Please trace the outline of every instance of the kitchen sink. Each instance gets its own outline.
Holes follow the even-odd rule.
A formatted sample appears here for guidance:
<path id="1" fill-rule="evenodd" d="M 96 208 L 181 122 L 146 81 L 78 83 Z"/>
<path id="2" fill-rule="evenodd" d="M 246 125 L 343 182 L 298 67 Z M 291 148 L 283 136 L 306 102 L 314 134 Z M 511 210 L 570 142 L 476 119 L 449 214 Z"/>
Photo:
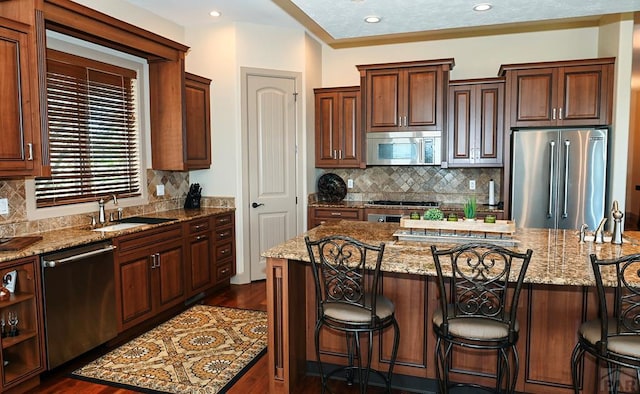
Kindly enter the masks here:
<path id="1" fill-rule="evenodd" d="M 118 221 L 118 223 L 125 224 L 159 224 L 174 221 L 178 219 L 173 218 L 159 218 L 155 217 L 135 216 L 132 217 L 124 218 Z"/>
<path id="2" fill-rule="evenodd" d="M 115 231 L 119 231 L 136 227 L 145 225 L 147 223 L 119 223 L 93 229 L 92 231 L 109 232 Z"/>

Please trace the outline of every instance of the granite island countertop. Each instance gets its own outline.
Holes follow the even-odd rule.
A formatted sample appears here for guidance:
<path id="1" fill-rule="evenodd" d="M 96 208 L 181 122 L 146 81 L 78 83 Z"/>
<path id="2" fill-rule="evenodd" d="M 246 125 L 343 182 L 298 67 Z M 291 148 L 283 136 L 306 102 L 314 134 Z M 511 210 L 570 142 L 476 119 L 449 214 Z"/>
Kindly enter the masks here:
<path id="1" fill-rule="evenodd" d="M 103 232 L 99 231 L 92 231 L 90 226 L 67 228 L 57 230 L 38 233 L 28 235 L 35 235 L 42 236 L 43 239 L 25 248 L 18 251 L 4 251 L 0 252 L 0 263 L 20 258 L 28 257 L 95 242 L 114 238 L 122 235 L 134 233 L 162 226 L 168 226 L 177 223 L 208 216 L 235 211 L 235 208 L 223 208 L 203 208 L 195 210 L 191 210 L 177 209 L 140 215 L 145 217 L 170 218 L 177 220 L 158 224 L 146 224 L 131 228 L 118 231 Z"/>
<path id="2" fill-rule="evenodd" d="M 578 243 L 578 230 L 532 229 L 519 229 L 513 235 L 518 244 L 510 248 L 523 252 L 530 248 L 534 251 L 524 281 L 528 283 L 579 286 L 588 286 L 595 285 L 589 255 L 594 253 L 601 259 L 617 258 L 623 255 L 640 253 L 640 232 L 625 232 L 623 245 L 613 245 L 609 243 L 596 244 L 592 242 Z M 431 243 L 407 242 L 397 241 L 393 234 L 400 226 L 396 223 L 383 223 L 348 221 L 341 221 L 336 223 L 319 226 L 262 253 L 262 257 L 279 258 L 309 262 L 304 239 L 305 234 L 314 239 L 334 234 L 341 234 L 353 237 L 365 242 L 375 244 L 384 241 L 386 245 L 381 269 L 385 272 L 403 273 L 430 276 L 437 276 L 430 248 Z M 454 244 L 437 244 L 438 248 L 450 247 Z M 611 279 L 604 277 L 605 282 L 611 283 Z M 518 272 L 512 272 L 513 279 Z"/>

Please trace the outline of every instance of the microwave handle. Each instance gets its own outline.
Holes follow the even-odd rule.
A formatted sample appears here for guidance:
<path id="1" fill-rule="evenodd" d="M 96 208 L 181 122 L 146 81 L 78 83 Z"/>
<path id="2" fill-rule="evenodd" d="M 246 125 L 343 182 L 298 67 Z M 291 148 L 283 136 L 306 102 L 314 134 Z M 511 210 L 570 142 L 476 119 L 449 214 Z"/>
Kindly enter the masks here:
<path id="1" fill-rule="evenodd" d="M 424 138 L 420 138 L 419 140 L 418 138 L 418 163 L 423 164 L 424 164 L 425 160 L 424 153 Z"/>

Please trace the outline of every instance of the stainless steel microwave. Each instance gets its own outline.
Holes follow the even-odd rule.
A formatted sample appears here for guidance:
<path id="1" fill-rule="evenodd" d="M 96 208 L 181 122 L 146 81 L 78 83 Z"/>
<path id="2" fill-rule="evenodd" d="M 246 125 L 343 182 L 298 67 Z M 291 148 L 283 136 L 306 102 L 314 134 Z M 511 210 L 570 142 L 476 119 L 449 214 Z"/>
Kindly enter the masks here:
<path id="1" fill-rule="evenodd" d="M 366 161 L 367 165 L 440 165 L 442 152 L 442 133 L 438 131 L 425 131 L 421 132 L 371 132 L 367 133 L 367 156 Z"/>

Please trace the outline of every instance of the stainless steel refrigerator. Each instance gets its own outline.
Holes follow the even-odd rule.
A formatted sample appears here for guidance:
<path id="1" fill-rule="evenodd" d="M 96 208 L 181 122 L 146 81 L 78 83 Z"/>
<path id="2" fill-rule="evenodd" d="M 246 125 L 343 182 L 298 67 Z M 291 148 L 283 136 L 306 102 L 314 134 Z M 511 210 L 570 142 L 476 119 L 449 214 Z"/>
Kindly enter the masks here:
<path id="1" fill-rule="evenodd" d="M 579 229 L 582 224 L 587 224 L 590 230 L 594 230 L 605 215 L 605 195 L 607 163 L 607 145 L 608 129 L 565 129 L 515 130 L 512 135 L 512 185 L 511 196 L 512 218 L 518 227 L 571 229 Z"/>

